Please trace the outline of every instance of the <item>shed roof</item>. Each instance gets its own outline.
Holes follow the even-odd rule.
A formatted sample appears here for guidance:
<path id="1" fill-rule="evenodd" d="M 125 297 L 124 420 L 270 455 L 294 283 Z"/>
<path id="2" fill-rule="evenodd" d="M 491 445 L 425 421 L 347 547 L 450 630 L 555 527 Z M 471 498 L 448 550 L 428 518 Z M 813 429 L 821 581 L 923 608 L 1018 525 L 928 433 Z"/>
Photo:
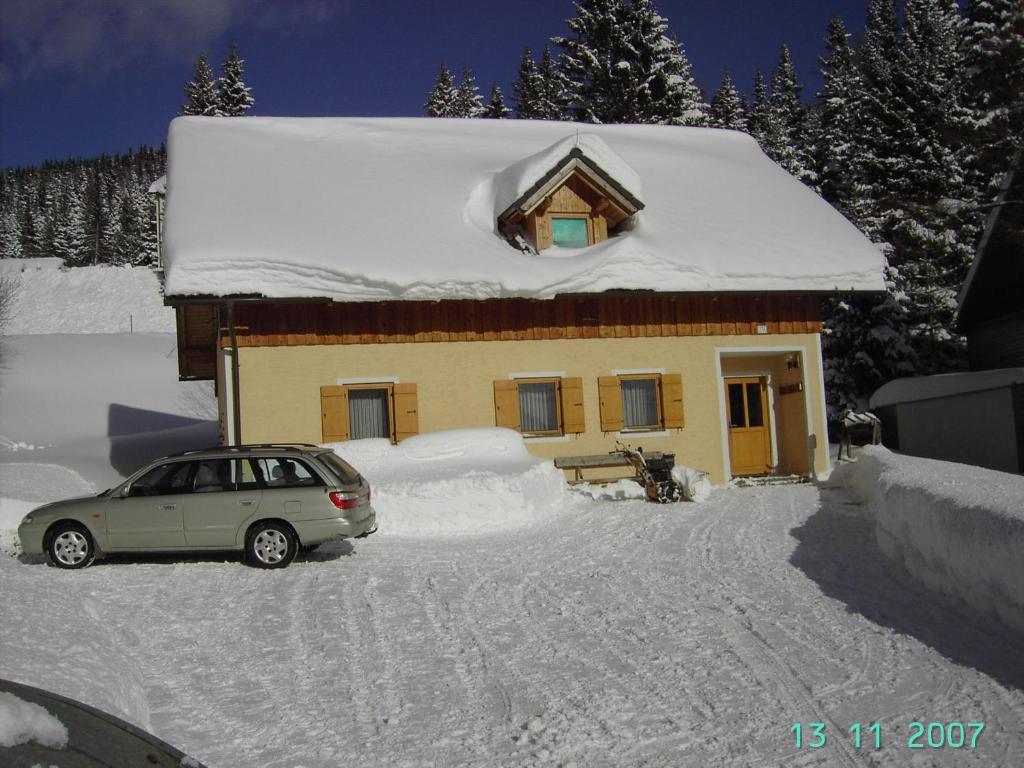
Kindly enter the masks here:
<path id="1" fill-rule="evenodd" d="M 548 298 L 558 294 L 614 290 L 705 291 L 774 291 L 883 290 L 881 252 L 833 208 L 765 156 L 751 137 L 731 131 L 663 126 L 587 125 L 559 122 L 417 118 L 185 118 L 171 122 L 165 240 L 166 294 L 170 297 L 259 295 L 269 297 L 362 300 L 519 297 Z M 619 235 L 584 249 L 549 248 L 538 255 L 513 249 L 498 231 L 497 216 L 532 187 L 574 147 L 645 207 Z"/>

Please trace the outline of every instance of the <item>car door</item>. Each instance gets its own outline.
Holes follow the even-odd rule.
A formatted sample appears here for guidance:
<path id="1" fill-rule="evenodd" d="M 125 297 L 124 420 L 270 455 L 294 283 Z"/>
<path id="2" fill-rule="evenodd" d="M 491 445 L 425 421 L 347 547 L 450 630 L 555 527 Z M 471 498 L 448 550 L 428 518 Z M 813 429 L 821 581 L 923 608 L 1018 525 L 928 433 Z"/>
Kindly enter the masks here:
<path id="1" fill-rule="evenodd" d="M 248 520 L 254 516 L 260 505 L 262 492 L 247 460 L 218 458 L 198 461 L 193 483 L 193 492 L 185 499 L 184 514 L 184 525 L 186 541 L 190 547 L 213 548 L 231 548 L 238 542 L 239 530 Z"/>
<path id="2" fill-rule="evenodd" d="M 112 497 L 106 507 L 107 547 L 112 550 L 131 549 L 170 549 L 184 547 L 186 543 L 183 524 L 184 501 L 189 491 L 195 463 L 188 461 L 179 461 L 162 464 L 145 473 L 128 487 L 125 495 Z"/>

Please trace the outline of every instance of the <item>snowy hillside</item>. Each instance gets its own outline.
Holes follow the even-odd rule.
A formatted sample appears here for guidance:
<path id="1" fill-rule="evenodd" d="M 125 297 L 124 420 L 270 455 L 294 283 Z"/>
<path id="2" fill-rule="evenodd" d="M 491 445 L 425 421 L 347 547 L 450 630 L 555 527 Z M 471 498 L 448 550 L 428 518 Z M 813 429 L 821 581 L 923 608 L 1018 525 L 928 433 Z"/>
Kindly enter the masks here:
<path id="1" fill-rule="evenodd" d="M 60 270 L 58 260 L 50 259 L 0 260 L 0 271 L 16 280 L 17 286 L 9 326 L 3 331 L 8 335 L 31 334 L 134 333 L 173 333 L 175 329 L 174 310 L 164 306 L 156 273 L 147 268 L 99 266 Z"/>

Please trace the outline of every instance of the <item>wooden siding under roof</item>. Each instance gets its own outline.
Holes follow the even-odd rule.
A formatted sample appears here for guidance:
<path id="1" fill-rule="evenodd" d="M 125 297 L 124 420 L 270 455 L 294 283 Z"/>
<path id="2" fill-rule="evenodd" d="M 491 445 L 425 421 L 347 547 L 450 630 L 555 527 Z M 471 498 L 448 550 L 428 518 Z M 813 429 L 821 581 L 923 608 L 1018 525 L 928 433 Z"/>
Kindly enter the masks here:
<path id="1" fill-rule="evenodd" d="M 454 300 L 434 302 L 390 301 L 383 302 L 315 303 L 264 302 L 235 304 L 236 334 L 239 347 L 306 345 L 411 343 L 642 337 L 820 333 L 819 297 L 805 294 L 760 293 L 756 294 L 610 295 L 533 300 L 529 299 Z M 227 329 L 222 327 L 222 344 Z"/>

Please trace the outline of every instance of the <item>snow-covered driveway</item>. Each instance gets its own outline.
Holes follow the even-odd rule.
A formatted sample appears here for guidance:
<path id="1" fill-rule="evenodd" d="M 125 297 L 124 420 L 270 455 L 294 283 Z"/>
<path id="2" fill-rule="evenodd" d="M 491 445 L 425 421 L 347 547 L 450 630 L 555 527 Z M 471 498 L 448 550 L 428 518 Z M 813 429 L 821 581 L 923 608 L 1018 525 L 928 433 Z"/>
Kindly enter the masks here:
<path id="1" fill-rule="evenodd" d="M 717 491 L 706 504 L 653 505 L 638 501 L 578 502 L 545 522 L 494 535 L 439 538 L 387 535 L 325 547 L 278 573 L 208 559 L 114 561 L 72 574 L 0 557 L 1 676 L 56 689 L 136 721 L 215 768 L 242 766 L 438 765 L 715 766 L 1013 766 L 1024 752 L 1024 645 L 907 587 L 883 566 L 866 524 L 841 492 L 806 485 Z M 907 749 L 909 722 L 985 722 L 975 749 Z M 811 723 L 824 723 L 827 744 L 811 750 Z M 791 725 L 803 722 L 805 747 L 797 750 Z M 857 721 L 865 728 L 860 751 L 848 730 Z M 883 747 L 874 751 L 870 723 L 879 722 Z"/>

